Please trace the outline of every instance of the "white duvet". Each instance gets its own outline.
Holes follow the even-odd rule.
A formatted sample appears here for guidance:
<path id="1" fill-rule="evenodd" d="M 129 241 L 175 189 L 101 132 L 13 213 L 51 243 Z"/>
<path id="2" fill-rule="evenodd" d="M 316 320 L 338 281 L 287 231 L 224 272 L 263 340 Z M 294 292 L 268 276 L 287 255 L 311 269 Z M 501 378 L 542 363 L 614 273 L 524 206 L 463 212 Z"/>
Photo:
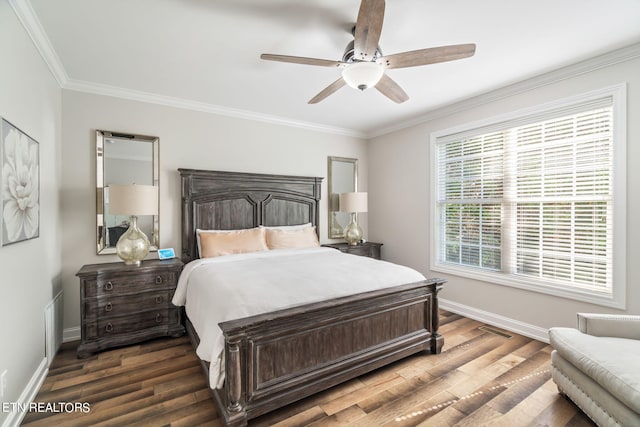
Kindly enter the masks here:
<path id="1" fill-rule="evenodd" d="M 285 308 L 423 280 L 425 276 L 410 268 L 365 257 L 346 254 L 331 248 L 309 248 L 305 249 L 285 249 L 233 255 L 195 260 L 186 265 L 179 279 L 173 302 L 176 306 L 185 306 L 186 312 L 201 340 L 196 352 L 201 359 L 210 362 L 210 384 L 220 388 L 224 379 L 224 363 L 223 359 L 224 339 L 219 323 Z"/>

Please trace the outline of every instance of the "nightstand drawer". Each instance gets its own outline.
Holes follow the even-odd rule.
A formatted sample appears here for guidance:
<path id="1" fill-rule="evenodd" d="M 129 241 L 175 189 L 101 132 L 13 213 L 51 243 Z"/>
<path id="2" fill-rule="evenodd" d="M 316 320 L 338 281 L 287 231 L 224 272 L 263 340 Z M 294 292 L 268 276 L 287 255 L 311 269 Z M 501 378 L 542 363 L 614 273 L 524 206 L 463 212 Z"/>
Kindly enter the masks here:
<path id="1" fill-rule="evenodd" d="M 86 323 L 85 328 L 86 338 L 92 339 L 109 337 L 124 334 L 143 331 L 147 329 L 161 326 L 165 326 L 179 321 L 179 309 L 165 309 L 167 308 L 139 313 L 134 315 L 115 317 L 100 317 L 95 321 Z"/>
<path id="2" fill-rule="evenodd" d="M 375 253 L 374 249 L 375 249 L 373 246 L 355 245 L 348 247 L 344 252 L 356 255 L 368 257 L 375 257 Z M 379 258 L 379 256 L 376 257 Z"/>
<path id="3" fill-rule="evenodd" d="M 381 259 L 381 248 L 382 244 L 373 242 L 366 242 L 355 245 L 351 245 L 346 243 L 341 243 L 323 244 L 322 247 L 329 247 L 340 250 L 341 252 L 378 259 Z"/>
<path id="4" fill-rule="evenodd" d="M 78 357 L 82 358 L 90 356 L 95 352 L 119 346 L 128 345 L 157 337 L 166 336 L 176 337 L 185 333 L 182 321 L 183 308 L 174 306 L 171 302 L 183 264 L 181 260 L 175 258 L 167 260 L 146 260 L 139 266 L 130 266 L 120 263 L 91 264 L 83 266 L 77 274 L 80 279 L 81 340 L 77 350 Z"/>
<path id="5" fill-rule="evenodd" d="M 150 290 L 165 288 L 177 284 L 177 278 L 175 273 L 171 272 L 159 272 L 155 273 L 150 273 L 133 275 L 126 277 L 98 277 L 97 279 L 89 278 L 84 283 L 86 298 L 114 295 L 122 295 L 142 292 Z"/>
<path id="6" fill-rule="evenodd" d="M 85 299 L 85 318 L 90 321 L 94 319 L 98 316 L 105 317 L 117 316 L 137 313 L 143 306 L 145 309 L 162 308 L 166 308 L 168 302 L 170 302 L 173 295 L 172 291 L 165 290 L 155 292 L 151 291 L 133 295 L 113 296 L 109 295 L 98 298 Z"/>

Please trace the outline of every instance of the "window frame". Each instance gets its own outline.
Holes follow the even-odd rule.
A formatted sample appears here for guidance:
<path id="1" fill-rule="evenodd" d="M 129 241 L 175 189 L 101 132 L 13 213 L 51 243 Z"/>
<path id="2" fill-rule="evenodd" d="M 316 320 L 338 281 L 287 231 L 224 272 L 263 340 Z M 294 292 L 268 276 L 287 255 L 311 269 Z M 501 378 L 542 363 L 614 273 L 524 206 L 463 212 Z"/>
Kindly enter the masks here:
<path id="1" fill-rule="evenodd" d="M 430 135 L 429 163 L 430 167 L 430 215 L 431 219 L 430 270 L 487 282 L 604 306 L 622 309 L 626 308 L 626 203 L 627 195 L 626 184 L 627 178 L 626 163 L 627 140 L 626 135 L 626 82 L 600 89 L 473 122 L 433 132 Z M 612 173 L 613 221 L 612 240 L 612 273 L 611 294 L 570 286 L 560 286 L 549 281 L 511 274 L 500 271 L 496 272 L 474 267 L 451 264 L 439 261 L 441 229 L 439 210 L 437 205 L 438 185 L 438 170 L 437 141 L 458 134 L 481 135 L 498 128 L 503 129 L 517 126 L 523 123 L 539 121 L 568 114 L 575 108 L 607 98 L 611 98 L 613 121 L 612 142 L 613 146 Z"/>

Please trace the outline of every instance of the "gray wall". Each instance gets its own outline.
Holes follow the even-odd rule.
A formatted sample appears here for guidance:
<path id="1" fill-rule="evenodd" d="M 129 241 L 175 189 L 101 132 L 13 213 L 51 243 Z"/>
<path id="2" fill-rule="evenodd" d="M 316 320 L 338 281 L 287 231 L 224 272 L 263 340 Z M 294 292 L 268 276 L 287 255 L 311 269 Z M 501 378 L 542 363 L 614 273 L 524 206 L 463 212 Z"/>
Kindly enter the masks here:
<path id="1" fill-rule="evenodd" d="M 2 400 L 6 402 L 16 402 L 36 371 L 41 367 L 45 356 L 44 309 L 61 288 L 61 243 L 62 239 L 59 206 L 59 191 L 61 167 L 61 90 L 7 1 L 0 1 L 0 51 L 2 55 L 0 70 L 0 115 L 39 142 L 40 172 L 40 228 L 39 237 L 0 248 L 0 333 L 0 372 L 7 370 L 7 392 Z M 8 414 L 0 412 L 0 424 L 7 420 Z"/>
<path id="2" fill-rule="evenodd" d="M 576 312 L 617 312 L 612 309 L 562 298 L 435 272 L 429 269 L 430 252 L 429 181 L 429 139 L 432 132 L 483 119 L 617 84 L 627 82 L 627 286 L 627 313 L 640 314 L 640 264 L 636 261 L 640 256 L 640 169 L 636 166 L 640 160 L 640 92 L 640 59 L 637 58 L 503 97 L 505 90 L 456 105 L 457 110 L 417 125 L 372 139 L 368 150 L 370 170 L 379 172 L 369 174 L 369 226 L 371 239 L 384 242 L 385 255 L 390 260 L 412 266 L 430 277 L 446 277 L 449 281 L 440 297 L 456 305 L 471 308 L 473 313 L 498 318 L 502 316 L 513 321 L 512 326 L 520 322 L 544 329 L 558 325 L 575 326 Z M 481 104 L 480 99 L 495 99 Z"/>
<path id="3" fill-rule="evenodd" d="M 69 336 L 80 323 L 78 279 L 74 275 L 84 264 L 120 261 L 115 255 L 95 255 L 95 130 L 99 129 L 137 134 L 158 136 L 160 153 L 160 241 L 162 247 L 173 247 L 178 255 L 181 249 L 180 232 L 181 226 L 180 193 L 178 168 L 185 168 L 314 176 L 324 177 L 320 214 L 321 240 L 327 240 L 327 197 L 326 192 L 327 156 L 358 157 L 360 190 L 366 191 L 367 175 L 366 141 L 357 138 L 193 111 L 65 90 L 63 94 L 63 157 L 64 167 L 61 191 L 63 231 L 62 236 L 63 268 L 62 277 L 65 293 L 65 309 L 64 326 Z M 362 226 L 367 227 L 365 217 Z"/>

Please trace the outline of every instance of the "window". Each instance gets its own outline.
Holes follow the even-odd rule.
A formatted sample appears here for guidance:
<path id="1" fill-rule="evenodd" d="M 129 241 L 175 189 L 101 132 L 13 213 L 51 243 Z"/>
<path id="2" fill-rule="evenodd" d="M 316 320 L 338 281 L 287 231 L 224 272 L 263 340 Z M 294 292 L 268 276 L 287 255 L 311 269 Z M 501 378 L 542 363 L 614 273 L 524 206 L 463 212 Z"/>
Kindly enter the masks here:
<path id="1" fill-rule="evenodd" d="M 625 187 L 626 173 L 625 169 L 624 106 L 624 84 L 590 94 L 460 128 L 447 130 L 432 135 L 433 223 L 432 269 L 620 308 L 624 307 Z"/>

